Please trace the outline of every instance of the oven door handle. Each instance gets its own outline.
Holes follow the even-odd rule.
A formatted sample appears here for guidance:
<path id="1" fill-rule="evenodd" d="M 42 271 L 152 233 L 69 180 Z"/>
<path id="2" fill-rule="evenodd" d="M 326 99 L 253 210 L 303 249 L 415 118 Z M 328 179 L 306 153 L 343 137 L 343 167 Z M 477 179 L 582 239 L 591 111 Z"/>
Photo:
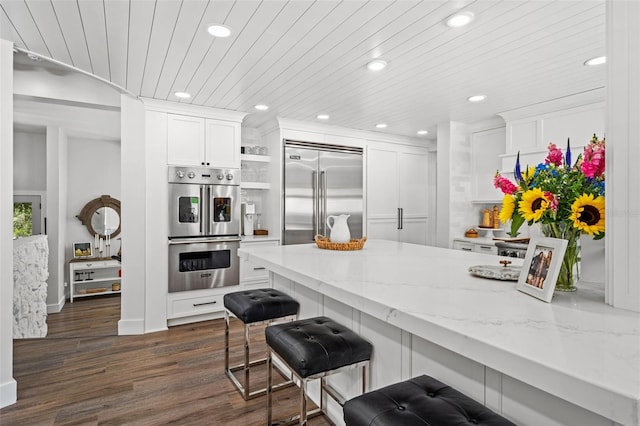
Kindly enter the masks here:
<path id="1" fill-rule="evenodd" d="M 215 239 L 211 238 L 199 238 L 181 239 L 177 239 L 169 240 L 169 245 L 179 245 L 201 243 L 211 243 L 234 242 L 239 242 L 242 240 L 238 237 L 220 237 Z"/>

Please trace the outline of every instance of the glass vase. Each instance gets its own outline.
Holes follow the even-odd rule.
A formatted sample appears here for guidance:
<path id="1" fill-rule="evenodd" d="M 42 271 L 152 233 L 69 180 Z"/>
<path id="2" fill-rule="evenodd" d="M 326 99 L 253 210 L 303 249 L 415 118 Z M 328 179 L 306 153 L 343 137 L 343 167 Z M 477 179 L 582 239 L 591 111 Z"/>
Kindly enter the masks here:
<path id="1" fill-rule="evenodd" d="M 541 231 L 544 236 L 548 237 L 564 239 L 568 242 L 567 247 L 561 265 L 555 288 L 555 291 L 572 292 L 577 290 L 576 284 L 579 278 L 580 268 L 580 253 L 581 249 L 580 242 L 580 237 L 581 231 L 569 224 L 561 223 L 549 223 L 541 225 Z"/>

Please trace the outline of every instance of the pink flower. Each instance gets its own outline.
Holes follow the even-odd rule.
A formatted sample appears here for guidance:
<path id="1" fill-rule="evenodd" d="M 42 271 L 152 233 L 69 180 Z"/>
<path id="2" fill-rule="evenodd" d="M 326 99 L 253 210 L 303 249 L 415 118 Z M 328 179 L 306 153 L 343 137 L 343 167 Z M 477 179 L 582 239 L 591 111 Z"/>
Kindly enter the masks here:
<path id="1" fill-rule="evenodd" d="M 545 160 L 545 164 L 553 164 L 557 166 L 561 166 L 563 161 L 563 154 L 561 150 L 553 143 L 549 143 L 548 148 L 549 152 Z"/>
<path id="2" fill-rule="evenodd" d="M 545 198 L 550 201 L 550 203 L 549 207 L 552 211 L 557 212 L 558 208 L 558 199 L 556 195 L 548 191 L 545 191 L 544 194 Z"/>
<path id="3" fill-rule="evenodd" d="M 505 194 L 512 194 L 517 191 L 518 187 L 506 178 L 502 176 L 498 171 L 494 178 L 494 187 L 499 189 Z"/>
<path id="4" fill-rule="evenodd" d="M 585 147 L 583 161 L 581 165 L 581 170 L 587 178 L 595 178 L 601 176 L 605 170 L 605 140 L 599 141 L 597 139 L 592 141 Z"/>

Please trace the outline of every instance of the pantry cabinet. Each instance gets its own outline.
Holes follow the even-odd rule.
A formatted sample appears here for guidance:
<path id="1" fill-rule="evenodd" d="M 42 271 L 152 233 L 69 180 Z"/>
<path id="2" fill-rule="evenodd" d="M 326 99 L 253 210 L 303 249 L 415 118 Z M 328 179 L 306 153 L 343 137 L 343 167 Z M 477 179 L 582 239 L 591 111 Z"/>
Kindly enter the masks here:
<path id="1" fill-rule="evenodd" d="M 426 244 L 427 236 L 428 202 L 427 169 L 428 154 L 426 150 L 418 147 L 402 146 L 387 144 L 371 144 L 367 149 L 367 234 L 368 238 L 388 239 L 419 244 Z"/>
<path id="2" fill-rule="evenodd" d="M 222 168 L 240 168 L 240 123 L 179 114 L 167 114 L 167 164 L 186 166 L 206 166 Z"/>

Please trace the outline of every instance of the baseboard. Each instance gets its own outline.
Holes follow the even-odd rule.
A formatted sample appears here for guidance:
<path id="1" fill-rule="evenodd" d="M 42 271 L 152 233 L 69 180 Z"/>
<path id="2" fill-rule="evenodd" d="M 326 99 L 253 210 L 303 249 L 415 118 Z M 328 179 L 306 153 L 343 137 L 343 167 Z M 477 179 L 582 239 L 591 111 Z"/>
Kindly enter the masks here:
<path id="1" fill-rule="evenodd" d="M 16 403 L 17 399 L 17 382 L 12 377 L 10 380 L 4 383 L 0 384 L 0 408 L 2 408 Z"/>
<path id="2" fill-rule="evenodd" d="M 118 335 L 139 335 L 145 333 L 144 326 L 144 320 L 141 319 L 137 320 L 124 320 L 122 319 L 118 321 Z"/>
<path id="3" fill-rule="evenodd" d="M 62 310 L 65 304 L 66 300 L 65 296 L 61 296 L 63 297 L 55 304 L 47 304 L 47 314 L 58 313 Z"/>

